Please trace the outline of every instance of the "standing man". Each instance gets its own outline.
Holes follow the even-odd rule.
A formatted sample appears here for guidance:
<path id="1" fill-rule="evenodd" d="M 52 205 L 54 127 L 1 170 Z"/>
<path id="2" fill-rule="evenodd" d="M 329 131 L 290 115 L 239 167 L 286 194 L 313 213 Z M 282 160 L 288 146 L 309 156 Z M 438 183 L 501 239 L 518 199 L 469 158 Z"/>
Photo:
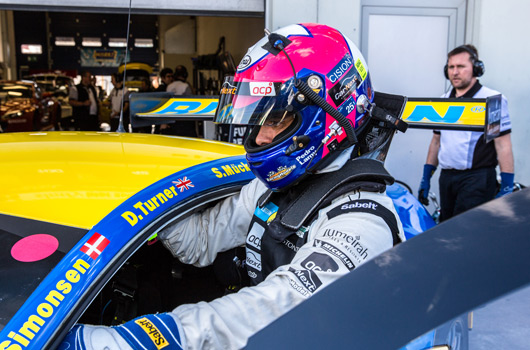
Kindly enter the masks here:
<path id="1" fill-rule="evenodd" d="M 160 72 L 160 84 L 156 90 L 154 91 L 159 92 L 165 92 L 167 88 L 167 86 L 171 84 L 173 81 L 173 71 L 169 68 L 163 68 Z"/>
<path id="2" fill-rule="evenodd" d="M 114 87 L 109 96 L 111 104 L 110 125 L 113 132 L 117 131 L 119 124 L 120 115 L 123 107 L 123 123 L 125 130 L 128 130 L 129 118 L 129 93 L 128 88 L 124 86 L 123 79 L 123 75 L 118 73 L 114 73 L 111 77 L 111 81 Z"/>
<path id="3" fill-rule="evenodd" d="M 75 86 L 75 88 L 70 89 L 69 96 L 69 102 L 73 109 L 73 114 L 75 122 L 75 130 L 92 131 L 98 131 L 99 127 L 98 112 L 99 108 L 97 100 L 97 93 L 92 83 L 92 74 L 88 71 L 83 71 L 81 74 L 81 83 Z"/>
<path id="4" fill-rule="evenodd" d="M 199 122 L 191 121 L 180 121 L 169 124 L 165 124 L 161 125 L 161 134 L 182 136 L 197 137 L 200 135 L 199 128 Z M 168 86 L 166 91 L 178 95 L 191 95 L 192 93 L 191 87 L 187 81 L 188 73 L 186 67 L 182 65 L 177 65 L 173 74 L 174 81 Z"/>
<path id="5" fill-rule="evenodd" d="M 511 123 L 508 110 L 507 99 L 502 95 L 500 134 L 492 143 L 485 143 L 483 132 L 435 130 L 428 152 L 422 180 L 420 184 L 418 198 L 424 204 L 428 204 L 428 195 L 430 187 L 430 179 L 439 164 L 442 169 L 439 182 L 441 214 L 440 221 L 446 220 L 453 216 L 493 199 L 497 192 L 496 165 L 500 165 L 501 187 L 496 197 L 513 192 L 514 162 L 510 135 L 511 131 Z M 453 88 L 441 97 L 448 98 L 484 98 L 501 93 L 481 85 L 477 78 L 484 74 L 484 63 L 479 60 L 477 49 L 472 45 L 462 45 L 449 52 L 444 70 L 446 78 L 450 80 Z"/>
<path id="6" fill-rule="evenodd" d="M 166 91 L 171 92 L 177 95 L 191 95 L 192 93 L 191 87 L 187 81 L 188 73 L 186 67 L 181 65 L 177 65 L 175 69 L 173 76 L 174 81 L 167 87 Z"/>

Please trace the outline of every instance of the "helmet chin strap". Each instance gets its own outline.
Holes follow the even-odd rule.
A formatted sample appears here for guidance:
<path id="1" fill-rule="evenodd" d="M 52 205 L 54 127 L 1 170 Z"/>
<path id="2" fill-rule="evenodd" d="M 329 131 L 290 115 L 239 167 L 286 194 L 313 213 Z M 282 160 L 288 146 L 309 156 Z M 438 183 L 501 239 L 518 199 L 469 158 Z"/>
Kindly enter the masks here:
<path id="1" fill-rule="evenodd" d="M 345 131 L 350 146 L 356 144 L 358 141 L 353 127 L 349 120 L 325 100 L 316 93 L 303 81 L 297 78 L 296 71 L 292 62 L 284 48 L 292 42 L 286 37 L 276 33 L 269 33 L 267 30 L 265 31 L 268 36 L 268 42 L 262 47 L 275 56 L 281 52 L 283 52 L 287 58 L 293 71 L 294 85 L 303 95 L 316 105 L 323 109 L 327 113 L 332 116 Z M 339 131 L 333 129 L 323 140 L 324 144 L 328 139 Z"/>

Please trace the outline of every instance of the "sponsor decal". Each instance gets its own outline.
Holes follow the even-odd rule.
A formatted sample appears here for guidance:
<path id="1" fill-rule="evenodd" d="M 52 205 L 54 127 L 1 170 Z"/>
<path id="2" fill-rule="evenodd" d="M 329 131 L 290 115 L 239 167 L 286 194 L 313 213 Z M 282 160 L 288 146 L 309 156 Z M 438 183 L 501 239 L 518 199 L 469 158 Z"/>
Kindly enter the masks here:
<path id="1" fill-rule="evenodd" d="M 240 62 L 237 68 L 238 70 L 243 69 L 247 67 L 252 63 L 252 59 L 251 56 L 247 55 L 246 54 Z"/>
<path id="2" fill-rule="evenodd" d="M 338 110 L 342 115 L 347 116 L 356 110 L 356 103 L 354 98 L 352 97 L 354 96 L 350 96 L 345 102 L 338 107 Z"/>
<path id="3" fill-rule="evenodd" d="M 261 271 L 261 255 L 248 249 L 246 251 L 246 265 L 256 270 Z"/>
<path id="4" fill-rule="evenodd" d="M 310 148 L 305 151 L 299 156 L 296 157 L 296 159 L 300 165 L 303 165 L 316 156 L 317 152 L 315 150 L 315 146 L 311 146 Z"/>
<path id="5" fill-rule="evenodd" d="M 308 297 L 311 295 L 303 286 L 303 285 L 298 284 L 295 280 L 291 279 L 290 280 L 290 284 L 293 289 L 301 294 L 306 297 Z"/>
<path id="6" fill-rule="evenodd" d="M 465 106 L 449 106 L 446 112 L 442 115 L 437 112 L 433 106 L 418 105 L 411 113 L 405 121 L 416 122 L 426 119 L 431 122 L 444 123 L 457 123 L 464 112 Z"/>
<path id="7" fill-rule="evenodd" d="M 358 208 L 377 210 L 378 204 L 372 201 L 365 202 L 359 201 L 355 201 L 355 203 L 348 203 L 344 204 L 341 206 L 341 210 L 348 210 Z"/>
<path id="8" fill-rule="evenodd" d="M 177 181 L 172 181 L 172 183 L 176 184 L 177 189 L 179 189 L 181 193 L 186 190 L 188 190 L 194 186 L 191 181 L 186 176 L 182 179 L 178 179 Z"/>
<path id="9" fill-rule="evenodd" d="M 152 111 L 147 112 L 137 113 L 138 116 L 155 116 L 167 114 L 174 115 L 172 114 L 181 115 L 205 115 L 207 116 L 214 115 L 218 105 L 218 99 L 204 98 L 171 98 L 160 107 Z"/>
<path id="10" fill-rule="evenodd" d="M 346 54 L 336 66 L 326 75 L 331 82 L 334 83 L 344 75 L 352 65 L 353 63 L 353 58 L 348 54 Z"/>
<path id="11" fill-rule="evenodd" d="M 354 270 L 355 266 L 349 257 L 342 251 L 338 248 L 331 244 L 324 241 L 318 240 L 314 240 L 313 245 L 313 247 L 315 247 L 323 249 L 323 250 L 339 259 L 349 270 Z"/>
<path id="12" fill-rule="evenodd" d="M 299 270 L 292 267 L 288 268 L 290 272 L 292 272 L 305 289 L 311 293 L 314 293 L 322 284 L 316 273 L 317 271 L 324 272 L 334 272 L 338 270 L 338 265 L 330 256 L 318 253 L 312 253 L 300 264 L 303 269 Z"/>
<path id="13" fill-rule="evenodd" d="M 293 252 L 299 252 L 297 251 L 301 248 L 297 246 L 292 242 L 287 239 L 286 239 L 281 243 L 283 244 L 288 248 L 291 250 L 295 251 Z"/>
<path id="14" fill-rule="evenodd" d="M 268 173 L 268 178 L 267 176 L 266 181 L 271 182 L 278 181 L 284 178 L 290 174 L 296 167 L 296 165 L 293 165 L 289 167 L 283 166 L 278 167 L 276 172 L 272 171 Z"/>
<path id="15" fill-rule="evenodd" d="M 0 343 L 0 349 L 21 349 L 30 346 L 32 341 L 42 328 L 46 327 L 46 322 L 54 316 L 56 311 L 61 305 L 65 298 L 72 290 L 74 285 L 82 280 L 84 275 L 91 265 L 86 261 L 82 259 L 77 259 L 65 273 L 64 278 L 57 281 L 54 289 L 50 290 L 36 308 L 33 313 L 29 315 L 26 322 L 15 332 L 12 331 L 6 336 L 12 340 L 5 340 Z"/>
<path id="16" fill-rule="evenodd" d="M 255 272 L 248 270 L 247 270 L 247 273 L 250 278 L 254 279 L 258 276 L 257 275 Z"/>
<path id="17" fill-rule="evenodd" d="M 92 237 L 88 240 L 80 250 L 94 260 L 100 255 L 110 242 L 107 238 L 102 235 L 98 233 L 94 233 Z"/>
<path id="18" fill-rule="evenodd" d="M 362 81 L 361 77 L 358 72 L 354 69 L 350 69 L 347 73 L 342 76 L 336 85 L 331 88 L 328 93 L 331 98 L 337 107 L 347 100 L 357 88 Z"/>
<path id="19" fill-rule="evenodd" d="M 253 96 L 276 96 L 276 93 L 274 85 L 272 82 L 251 82 L 249 83 L 250 89 L 250 95 Z"/>
<path id="20" fill-rule="evenodd" d="M 168 206 L 168 204 L 172 199 L 178 195 L 178 191 L 183 192 L 184 190 L 188 190 L 192 187 L 194 187 L 191 181 L 186 177 L 173 181 L 174 185 L 169 186 L 146 201 L 140 201 L 133 205 L 133 209 L 124 212 L 120 215 L 132 226 L 134 226 L 152 212 L 157 211 Z"/>
<path id="21" fill-rule="evenodd" d="M 357 71 L 362 79 L 361 82 L 366 78 L 367 74 L 367 72 L 365 68 L 360 59 L 357 59 L 356 64 L 355 62 L 355 66 L 357 70 Z"/>
<path id="22" fill-rule="evenodd" d="M 265 229 L 256 222 L 254 222 L 250 231 L 247 237 L 246 243 L 248 247 L 249 246 L 256 248 L 257 250 L 261 250 L 261 240 Z"/>
<path id="23" fill-rule="evenodd" d="M 224 82 L 220 91 L 220 94 L 228 94 L 235 95 L 237 91 L 237 87 L 233 85 L 228 82 Z"/>
<path id="24" fill-rule="evenodd" d="M 461 126 L 475 126 L 481 129 L 485 123 L 485 113 L 489 114 L 488 120 L 492 120 L 492 115 L 486 111 L 486 103 L 471 101 L 467 102 L 453 101 L 456 99 L 436 99 L 432 101 L 409 99 L 406 104 L 401 118 L 408 123 L 429 124 L 434 123 L 442 125 Z"/>
<path id="25" fill-rule="evenodd" d="M 135 323 L 139 325 L 142 330 L 146 333 L 158 349 L 161 349 L 171 344 L 164 338 L 162 334 L 154 324 L 147 318 L 143 316 L 143 318 L 136 320 L 135 319 Z"/>
<path id="26" fill-rule="evenodd" d="M 115 60 L 117 56 L 117 51 L 115 50 L 94 50 L 93 54 L 93 58 L 96 60 Z"/>
<path id="27" fill-rule="evenodd" d="M 360 240 L 360 236 L 353 236 L 347 233 L 342 232 L 337 230 L 330 229 L 326 229 L 323 235 L 325 238 L 329 238 L 334 241 L 340 244 L 346 250 L 353 255 L 358 265 L 368 259 L 368 248 L 364 247 Z"/>
<path id="28" fill-rule="evenodd" d="M 251 171 L 247 163 L 245 162 L 241 162 L 238 164 L 232 164 L 222 165 L 220 169 L 216 167 L 210 169 L 215 175 L 216 177 L 221 178 L 229 176 L 231 176 L 249 171 Z"/>

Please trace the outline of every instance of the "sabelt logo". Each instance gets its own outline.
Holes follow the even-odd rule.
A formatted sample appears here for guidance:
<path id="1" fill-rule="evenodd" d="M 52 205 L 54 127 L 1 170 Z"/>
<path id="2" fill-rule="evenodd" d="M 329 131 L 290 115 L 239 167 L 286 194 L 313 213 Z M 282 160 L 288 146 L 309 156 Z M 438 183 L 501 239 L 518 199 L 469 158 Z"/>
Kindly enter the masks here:
<path id="1" fill-rule="evenodd" d="M 169 345 L 169 342 L 164 338 L 162 334 L 158 329 L 149 319 L 144 317 L 135 321 L 135 323 L 139 325 L 144 332 L 148 335 L 157 348 L 157 349 L 161 349 Z"/>
<path id="2" fill-rule="evenodd" d="M 341 207 L 341 210 L 347 210 L 357 208 L 361 208 L 368 209 L 377 210 L 378 204 L 377 204 L 373 202 L 362 202 L 356 201 L 355 203 L 345 204 L 344 203 Z"/>
<path id="3" fill-rule="evenodd" d="M 276 96 L 274 85 L 272 82 L 251 82 L 249 83 L 250 89 L 250 95 L 253 96 Z"/>
<path id="4" fill-rule="evenodd" d="M 33 312 L 22 325 L 17 332 L 11 332 L 6 336 L 12 340 L 4 340 L 0 339 L 0 349 L 4 350 L 20 350 L 25 347 L 31 346 L 31 342 L 43 327 L 45 327 L 48 320 L 54 317 L 56 311 L 61 305 L 65 298 L 73 289 L 73 285 L 82 281 L 83 276 L 91 265 L 86 261 L 82 259 L 77 259 L 71 266 L 71 268 L 65 272 L 64 279 L 57 281 L 54 289 L 50 290 Z"/>

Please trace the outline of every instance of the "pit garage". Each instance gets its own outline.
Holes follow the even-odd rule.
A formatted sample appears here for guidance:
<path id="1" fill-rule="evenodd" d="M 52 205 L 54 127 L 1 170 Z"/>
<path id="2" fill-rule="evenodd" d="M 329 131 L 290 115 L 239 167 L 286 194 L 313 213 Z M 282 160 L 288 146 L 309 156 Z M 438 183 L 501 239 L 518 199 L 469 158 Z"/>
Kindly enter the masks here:
<path id="1" fill-rule="evenodd" d="M 26 116 L 25 123 L 13 120 L 13 125 L 4 124 L 3 132 L 63 129 L 72 130 L 72 108 L 68 103 L 68 87 L 80 83 L 82 71 L 90 71 L 98 90 L 100 122 L 108 122 L 110 112 L 106 101 L 114 86 L 111 82 L 111 74 L 116 73 L 123 74 L 124 68 L 128 70 L 125 85 L 131 92 L 139 91 L 142 78 L 148 78 L 152 89 L 156 89 L 160 83 L 159 73 L 164 67 L 174 70 L 177 65 L 183 65 L 188 73 L 187 81 L 191 86 L 194 95 L 217 95 L 224 76 L 232 73 L 246 51 L 263 33 L 265 18 L 265 1 L 225 1 L 221 2 L 195 1 L 113 1 L 109 3 L 101 1 L 77 1 L 75 5 L 68 1 L 2 1 L 0 5 L 1 38 L 0 43 L 0 79 L 8 81 L 33 80 L 38 85 L 33 96 L 40 100 L 51 97 L 57 105 L 55 115 L 43 111 L 30 122 Z M 204 136 L 204 129 L 201 123 L 197 136 Z M 46 113 L 46 123 L 39 122 Z"/>

